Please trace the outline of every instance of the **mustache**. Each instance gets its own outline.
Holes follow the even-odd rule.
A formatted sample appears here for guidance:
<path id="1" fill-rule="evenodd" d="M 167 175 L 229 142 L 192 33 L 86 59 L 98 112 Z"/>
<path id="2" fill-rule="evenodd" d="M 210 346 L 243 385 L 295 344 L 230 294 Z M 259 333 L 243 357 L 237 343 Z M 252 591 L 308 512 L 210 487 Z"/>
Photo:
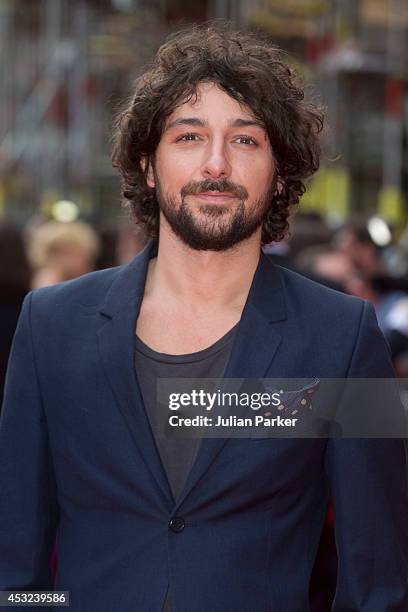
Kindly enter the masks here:
<path id="1" fill-rule="evenodd" d="M 232 194 L 241 200 L 245 200 L 249 197 L 246 188 L 231 181 L 225 179 L 219 180 L 207 179 L 203 181 L 191 181 L 183 186 L 180 193 L 183 200 L 188 195 L 195 195 L 202 192 L 211 191 L 227 192 Z"/>

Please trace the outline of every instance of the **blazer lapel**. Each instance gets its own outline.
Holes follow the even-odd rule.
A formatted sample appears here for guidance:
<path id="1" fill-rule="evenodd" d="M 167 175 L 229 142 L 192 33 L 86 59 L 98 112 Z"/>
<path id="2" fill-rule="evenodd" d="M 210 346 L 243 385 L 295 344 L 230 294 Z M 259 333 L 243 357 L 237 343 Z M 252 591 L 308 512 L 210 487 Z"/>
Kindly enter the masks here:
<path id="1" fill-rule="evenodd" d="M 260 259 L 242 315 L 235 340 L 225 372 L 224 378 L 263 378 L 270 368 L 282 338 L 274 328 L 274 323 L 286 319 L 286 310 L 283 285 L 278 271 L 269 259 L 262 252 Z M 228 440 L 224 438 L 205 438 L 202 442 L 197 457 L 174 509 L 174 513 L 210 466 Z"/>
<path id="2" fill-rule="evenodd" d="M 133 261 L 122 269 L 110 289 L 100 309 L 101 325 L 98 332 L 99 351 L 105 374 L 129 429 L 147 467 L 157 484 L 162 497 L 170 510 L 174 503 L 168 480 L 163 467 L 144 406 L 139 385 L 137 380 L 134 361 L 136 322 L 143 297 L 149 259 L 155 255 L 157 245 L 152 241 Z"/>

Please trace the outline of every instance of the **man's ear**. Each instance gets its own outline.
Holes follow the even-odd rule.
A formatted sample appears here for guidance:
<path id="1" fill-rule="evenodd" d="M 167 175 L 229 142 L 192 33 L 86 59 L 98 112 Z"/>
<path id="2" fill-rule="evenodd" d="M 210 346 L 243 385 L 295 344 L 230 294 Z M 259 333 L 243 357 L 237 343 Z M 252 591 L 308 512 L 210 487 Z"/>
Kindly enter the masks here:
<path id="1" fill-rule="evenodd" d="M 152 166 L 151 159 L 147 157 L 143 157 L 140 162 L 141 167 L 144 173 L 145 171 L 146 173 L 146 180 L 148 187 L 153 188 L 155 188 L 155 184 L 153 168 Z M 147 173 L 146 170 L 146 165 L 147 167 Z"/>

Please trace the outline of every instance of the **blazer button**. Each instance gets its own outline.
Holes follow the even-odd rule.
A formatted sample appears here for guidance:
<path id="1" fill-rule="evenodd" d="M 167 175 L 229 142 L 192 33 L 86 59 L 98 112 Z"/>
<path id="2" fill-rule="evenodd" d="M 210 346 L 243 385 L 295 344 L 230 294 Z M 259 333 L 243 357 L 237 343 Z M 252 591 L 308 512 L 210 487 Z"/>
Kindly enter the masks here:
<path id="1" fill-rule="evenodd" d="M 175 533 L 179 533 L 183 531 L 185 527 L 185 522 L 183 518 L 181 517 L 175 517 L 169 521 L 169 529 Z"/>

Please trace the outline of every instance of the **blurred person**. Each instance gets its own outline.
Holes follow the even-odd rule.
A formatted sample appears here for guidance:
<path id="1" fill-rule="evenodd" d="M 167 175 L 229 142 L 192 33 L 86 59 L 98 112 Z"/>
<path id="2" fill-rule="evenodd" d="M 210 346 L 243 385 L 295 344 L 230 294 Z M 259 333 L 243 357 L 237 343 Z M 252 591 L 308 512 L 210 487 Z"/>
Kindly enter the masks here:
<path id="1" fill-rule="evenodd" d="M 392 313 L 401 301 L 403 305 L 407 297 L 407 290 L 408 286 L 404 279 L 399 279 L 392 277 L 382 257 L 383 250 L 374 241 L 368 228 L 367 219 L 351 219 L 336 235 L 333 241 L 334 245 L 346 256 L 350 258 L 361 280 L 361 289 L 365 291 L 365 299 L 370 300 L 375 308 L 380 327 L 387 338 L 390 342 L 393 355 L 400 351 L 402 343 L 396 340 L 398 336 L 394 333 L 391 322 L 394 318 Z M 353 291 L 355 295 L 364 296 L 363 294 Z"/>
<path id="2" fill-rule="evenodd" d="M 384 332 L 390 346 L 393 360 L 395 360 L 405 353 L 408 353 L 408 297 L 406 295 L 395 301 L 386 314 L 384 325 L 385 330 Z"/>
<path id="3" fill-rule="evenodd" d="M 270 262 L 260 246 L 283 239 L 288 228 L 288 218 L 304 191 L 306 179 L 318 169 L 322 112 L 307 100 L 290 67 L 268 39 L 220 24 L 192 28 L 172 36 L 159 50 L 150 70 L 141 77 L 115 128 L 113 162 L 123 178 L 123 196 L 136 221 L 151 239 L 144 250 L 125 266 L 89 274 L 79 280 L 35 291 L 26 299 L 14 343 L 0 431 L 0 469 L 2 492 L 0 501 L 0 589 L 50 588 L 48 560 L 53 536 L 58 529 L 57 589 L 69 588 L 71 612 L 151 611 L 208 612 L 279 610 L 302 612 L 309 610 L 310 579 L 322 529 L 329 487 L 334 499 L 339 563 L 334 610 L 395 611 L 407 610 L 408 496 L 406 477 L 406 444 L 403 440 L 276 439 L 176 438 L 159 436 L 156 385 L 159 378 L 385 378 L 394 376 L 387 349 L 370 303 L 331 290 Z"/>
<path id="4" fill-rule="evenodd" d="M 348 253 L 341 251 L 329 246 L 315 246 L 304 249 L 295 259 L 296 269 L 300 272 L 307 275 L 311 278 L 328 286 L 337 290 L 342 291 L 360 298 L 366 300 L 373 302 L 376 296 L 369 283 L 363 278 L 355 267 L 354 262 Z"/>
<path id="5" fill-rule="evenodd" d="M 348 281 L 354 277 L 355 272 L 353 264 L 350 258 L 344 253 L 333 251 L 328 251 L 327 249 L 319 253 L 314 253 L 313 262 L 311 268 L 316 274 L 326 279 L 339 283 L 348 293 L 352 293 L 347 287 Z"/>
<path id="6" fill-rule="evenodd" d="M 0 407 L 2 403 L 3 391 L 7 364 L 13 336 L 15 331 L 23 299 L 30 289 L 30 282 L 31 272 L 26 252 L 23 233 L 19 227 L 11 221 L 6 219 L 0 219 Z"/>
<path id="7" fill-rule="evenodd" d="M 382 255 L 382 260 L 387 271 L 391 277 L 399 281 L 405 282 L 406 289 L 408 286 L 408 226 L 406 226 L 403 231 L 398 241 L 392 240 L 388 244 L 384 249 Z M 393 236 L 392 228 L 389 228 L 392 236 Z"/>
<path id="8" fill-rule="evenodd" d="M 386 272 L 380 257 L 381 250 L 373 240 L 367 226 L 367 220 L 356 220 L 350 219 L 342 228 L 338 230 L 333 240 L 335 247 L 340 251 L 344 253 L 351 258 L 355 267 L 364 278 L 369 281 L 375 276 Z"/>
<path id="9" fill-rule="evenodd" d="M 309 247 L 319 247 L 329 246 L 333 237 L 333 232 L 328 226 L 322 215 L 316 212 L 299 212 L 293 219 L 290 230 L 290 235 L 287 241 L 290 256 L 294 262 L 299 254 Z"/>
<path id="10" fill-rule="evenodd" d="M 48 286 L 79 277 L 95 269 L 95 265 L 100 246 L 98 236 L 91 226 L 83 222 L 78 221 L 70 223 L 64 223 L 50 220 L 32 231 L 29 242 L 29 258 L 34 271 L 32 282 L 32 289 Z"/>
<path id="11" fill-rule="evenodd" d="M 303 253 L 311 254 L 316 251 L 320 253 L 327 252 L 330 248 L 333 233 L 327 225 L 324 219 L 319 213 L 311 212 L 300 212 L 295 215 L 291 214 L 288 220 L 290 223 L 290 231 L 284 240 L 279 242 L 275 242 L 263 246 L 263 251 L 274 263 L 293 270 L 302 274 L 313 280 L 340 291 L 345 291 L 343 285 L 334 279 L 325 276 L 321 276 L 311 270 L 311 266 L 304 262 Z"/>

